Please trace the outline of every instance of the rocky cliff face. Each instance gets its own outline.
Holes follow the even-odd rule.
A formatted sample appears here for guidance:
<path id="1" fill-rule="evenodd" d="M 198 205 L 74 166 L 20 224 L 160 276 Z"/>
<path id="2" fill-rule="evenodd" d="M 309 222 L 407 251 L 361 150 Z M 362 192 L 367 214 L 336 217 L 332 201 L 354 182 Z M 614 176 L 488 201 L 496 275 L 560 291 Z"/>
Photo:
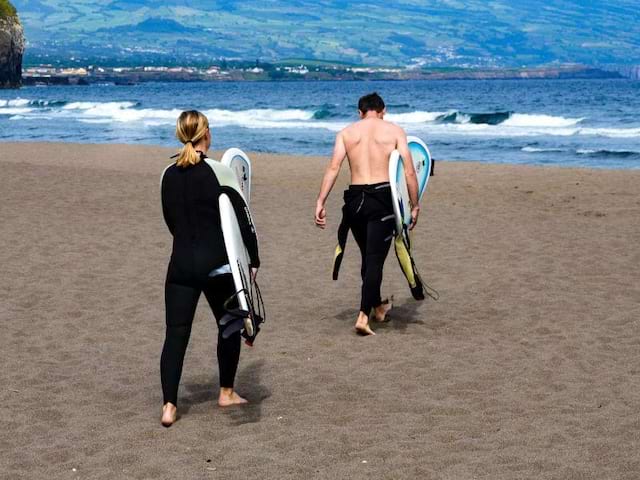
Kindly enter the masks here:
<path id="1" fill-rule="evenodd" d="M 24 48 L 24 40 L 23 29 L 17 17 L 17 16 L 0 16 L 0 88 L 18 88 L 21 84 L 22 64 L 22 60 Z"/>

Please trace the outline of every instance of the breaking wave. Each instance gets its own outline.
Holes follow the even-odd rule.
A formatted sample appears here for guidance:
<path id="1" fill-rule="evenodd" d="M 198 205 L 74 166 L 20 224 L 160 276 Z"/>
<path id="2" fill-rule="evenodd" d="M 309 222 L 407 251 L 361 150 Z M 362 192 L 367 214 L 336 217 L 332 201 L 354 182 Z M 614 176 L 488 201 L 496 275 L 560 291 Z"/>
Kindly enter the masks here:
<path id="1" fill-rule="evenodd" d="M 458 110 L 442 111 L 427 111 L 415 110 L 407 112 L 389 113 L 385 118 L 406 128 L 409 132 L 484 137 L 587 136 L 596 136 L 614 138 L 640 138 L 640 127 L 617 128 L 607 127 L 592 127 L 584 125 L 585 118 L 573 118 L 534 113 L 518 113 L 509 111 L 477 112 L 466 112 Z M 16 98 L 0 100 L 0 118 L 8 116 L 13 120 L 48 120 L 62 119 L 94 124 L 129 124 L 138 123 L 145 127 L 174 125 L 181 111 L 177 108 L 146 108 L 141 102 L 129 101 L 74 101 Z M 216 127 L 233 126 L 250 129 L 323 129 L 336 132 L 355 118 L 339 111 L 334 104 L 324 104 L 319 107 L 289 108 L 258 108 L 242 110 L 220 109 L 205 109 L 204 113 L 208 116 L 211 124 Z M 534 147 L 524 147 L 523 152 L 535 153 Z"/>
<path id="2" fill-rule="evenodd" d="M 630 158 L 640 158 L 640 151 L 620 150 L 594 149 L 578 149 L 575 154 L 581 155 L 599 157 L 604 157 L 625 159 Z"/>
<path id="3" fill-rule="evenodd" d="M 521 151 L 528 153 L 553 153 L 564 152 L 567 150 L 560 148 L 540 148 L 536 147 L 526 146 L 521 149 Z"/>
<path id="4" fill-rule="evenodd" d="M 554 148 L 548 148 L 528 146 L 521 148 L 521 152 L 532 153 L 568 153 L 580 156 L 599 158 L 626 159 L 635 159 L 640 158 L 640 151 L 626 150 L 593 149 Z"/>

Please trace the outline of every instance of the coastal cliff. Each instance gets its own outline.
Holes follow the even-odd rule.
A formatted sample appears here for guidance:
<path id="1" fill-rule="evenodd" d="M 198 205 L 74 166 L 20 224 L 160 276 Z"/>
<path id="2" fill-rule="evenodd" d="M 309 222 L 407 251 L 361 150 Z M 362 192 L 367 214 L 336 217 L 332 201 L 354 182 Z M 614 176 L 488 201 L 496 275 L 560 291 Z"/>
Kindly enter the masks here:
<path id="1" fill-rule="evenodd" d="M 0 0 L 0 88 L 16 88 L 21 85 L 22 69 L 22 60 L 24 48 L 24 37 L 22 25 L 20 23 L 15 9 L 12 4 L 5 0 Z"/>

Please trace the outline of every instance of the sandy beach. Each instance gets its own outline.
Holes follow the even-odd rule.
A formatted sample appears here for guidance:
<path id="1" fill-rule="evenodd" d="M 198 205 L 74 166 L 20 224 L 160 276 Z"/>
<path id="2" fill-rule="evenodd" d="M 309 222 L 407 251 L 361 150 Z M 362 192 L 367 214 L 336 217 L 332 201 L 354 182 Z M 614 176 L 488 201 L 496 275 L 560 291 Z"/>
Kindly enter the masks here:
<path id="1" fill-rule="evenodd" d="M 262 266 L 259 276 L 269 318 L 253 349 L 243 347 L 236 387 L 252 404 L 222 411 L 215 403 L 218 379 L 215 355 L 216 325 L 203 300 L 198 310 L 184 369 L 179 399 L 181 418 L 170 430 L 160 427 L 161 392 L 158 361 L 164 336 L 163 282 L 172 242 L 159 209 L 159 176 L 174 150 L 143 146 L 1 143 L 0 148 L 0 219 L 0 306 L 2 367 L 0 371 L 0 477 L 8 479 L 318 479 L 638 479 L 640 473 L 640 172 L 533 167 L 447 162 L 437 162 L 414 238 L 415 259 L 425 281 L 440 293 L 440 300 L 413 301 L 393 254 L 388 257 L 382 294 L 396 296 L 390 323 L 375 326 L 377 337 L 359 338 L 352 331 L 359 302 L 359 254 L 350 237 L 339 282 L 331 281 L 331 264 L 347 171 L 343 171 L 329 202 L 329 229 L 320 232 L 313 224 L 313 207 L 326 158 L 253 154 L 252 209 L 260 238 Z"/>

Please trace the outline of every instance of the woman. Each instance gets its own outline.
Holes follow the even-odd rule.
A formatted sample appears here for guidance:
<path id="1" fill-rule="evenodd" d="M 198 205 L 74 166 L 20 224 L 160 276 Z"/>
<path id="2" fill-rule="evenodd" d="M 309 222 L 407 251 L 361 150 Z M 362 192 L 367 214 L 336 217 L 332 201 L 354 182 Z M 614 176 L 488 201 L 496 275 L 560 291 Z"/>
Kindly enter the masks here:
<path id="1" fill-rule="evenodd" d="M 204 293 L 218 324 L 218 341 L 217 352 L 220 378 L 219 405 L 224 407 L 248 402 L 234 391 L 234 383 L 241 347 L 241 335 L 238 331 L 223 339 L 220 321 L 226 311 L 224 303 L 236 294 L 229 267 L 221 229 L 218 198 L 221 193 L 227 194 L 232 202 L 250 258 L 254 276 L 259 264 L 257 241 L 250 215 L 243 198 L 237 191 L 220 183 L 215 171 L 223 166 L 206 158 L 206 154 L 211 144 L 211 135 L 206 117 L 198 111 L 185 111 L 177 120 L 176 136 L 184 145 L 175 163 L 169 165 L 163 174 L 161 185 L 162 207 L 165 221 L 173 237 L 173 249 L 167 273 L 165 288 L 166 318 L 166 336 L 161 358 L 161 376 L 164 400 L 161 423 L 166 427 L 171 426 L 177 419 L 177 393 L 186 349 L 199 296 Z"/>

